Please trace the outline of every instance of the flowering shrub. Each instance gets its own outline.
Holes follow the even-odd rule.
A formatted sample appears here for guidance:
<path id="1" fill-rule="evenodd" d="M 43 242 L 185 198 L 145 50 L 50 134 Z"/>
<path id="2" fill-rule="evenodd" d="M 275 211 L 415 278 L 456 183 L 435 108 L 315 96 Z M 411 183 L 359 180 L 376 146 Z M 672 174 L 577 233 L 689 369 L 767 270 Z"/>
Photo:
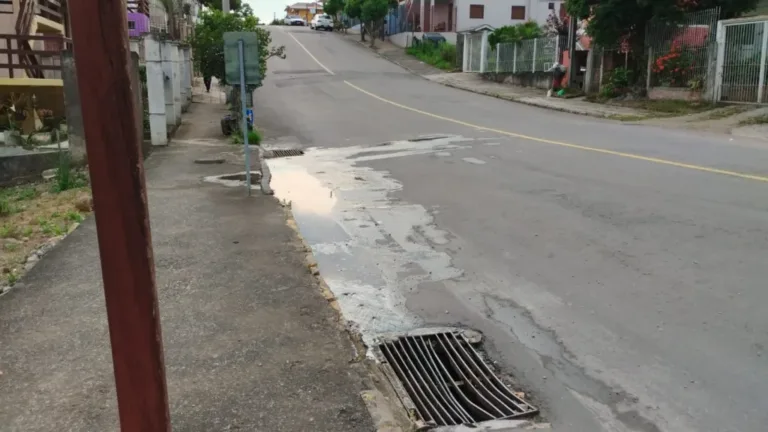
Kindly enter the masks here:
<path id="1" fill-rule="evenodd" d="M 658 77 L 662 85 L 673 87 L 689 87 L 691 81 L 698 79 L 695 72 L 696 63 L 690 51 L 684 50 L 682 44 L 676 42 L 672 44 L 669 52 L 657 58 L 653 65 L 653 71 Z"/>

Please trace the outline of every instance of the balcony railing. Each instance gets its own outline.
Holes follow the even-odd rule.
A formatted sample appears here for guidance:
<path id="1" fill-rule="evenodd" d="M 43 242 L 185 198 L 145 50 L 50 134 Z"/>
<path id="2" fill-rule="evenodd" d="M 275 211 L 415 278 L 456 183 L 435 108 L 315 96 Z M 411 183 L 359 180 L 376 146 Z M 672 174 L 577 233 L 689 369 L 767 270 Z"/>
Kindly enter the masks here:
<path id="1" fill-rule="evenodd" d="M 60 24 L 64 24 L 64 12 L 62 2 L 61 0 L 36 0 L 35 11 L 37 15 Z"/>
<path id="2" fill-rule="evenodd" d="M 0 34 L 0 77 L 19 78 L 57 79 L 61 77 L 61 52 L 71 49 L 71 40 L 59 35 L 28 35 Z"/>

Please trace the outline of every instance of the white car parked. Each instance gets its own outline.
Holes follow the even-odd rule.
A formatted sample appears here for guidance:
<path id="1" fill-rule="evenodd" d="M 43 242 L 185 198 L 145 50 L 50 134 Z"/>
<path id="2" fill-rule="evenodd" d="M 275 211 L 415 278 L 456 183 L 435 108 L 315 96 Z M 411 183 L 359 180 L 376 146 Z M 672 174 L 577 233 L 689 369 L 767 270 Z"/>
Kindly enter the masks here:
<path id="1" fill-rule="evenodd" d="M 316 14 L 310 23 L 310 28 L 313 29 L 318 30 L 322 29 L 328 31 L 333 31 L 333 22 L 330 16 L 326 14 Z"/>
<path id="2" fill-rule="evenodd" d="M 296 16 L 287 16 L 285 20 L 288 25 L 295 26 L 305 26 L 306 24 L 305 20 L 300 17 Z"/>

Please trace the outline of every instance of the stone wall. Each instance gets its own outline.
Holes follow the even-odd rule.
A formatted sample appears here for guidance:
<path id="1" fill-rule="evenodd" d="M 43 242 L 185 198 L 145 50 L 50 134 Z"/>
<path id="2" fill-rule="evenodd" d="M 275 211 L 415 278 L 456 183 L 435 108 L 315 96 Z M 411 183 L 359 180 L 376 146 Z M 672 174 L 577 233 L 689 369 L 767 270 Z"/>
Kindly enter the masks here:
<path id="1" fill-rule="evenodd" d="M 58 151 L 40 151 L 28 152 L 21 150 L 12 154 L 8 154 L 0 147 L 0 186 L 16 184 L 39 180 L 43 171 L 58 166 Z"/>

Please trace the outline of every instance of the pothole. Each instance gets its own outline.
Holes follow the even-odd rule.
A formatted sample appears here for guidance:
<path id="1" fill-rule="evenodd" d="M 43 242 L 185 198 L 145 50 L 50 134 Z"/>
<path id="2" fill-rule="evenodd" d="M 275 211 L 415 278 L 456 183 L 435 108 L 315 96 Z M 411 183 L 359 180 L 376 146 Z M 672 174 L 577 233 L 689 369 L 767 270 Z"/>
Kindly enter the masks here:
<path id="1" fill-rule="evenodd" d="M 380 361 L 383 370 L 418 428 L 434 428 L 465 425 L 485 425 L 487 430 L 501 429 L 518 425 L 522 419 L 538 414 L 538 409 L 524 400 L 524 394 L 513 390 L 491 368 L 476 347 L 481 343 L 482 337 L 479 333 L 469 330 L 449 328 L 419 330 L 401 335 L 384 337 L 373 351 Z"/>
<path id="2" fill-rule="evenodd" d="M 245 186 L 247 178 L 246 176 L 246 172 L 239 172 L 241 173 L 225 174 L 214 176 L 208 176 L 202 180 L 206 182 L 220 184 L 229 187 L 240 187 Z M 250 176 L 250 181 L 251 185 L 260 185 L 260 181 L 262 176 L 261 172 L 257 171 L 251 171 Z"/>

